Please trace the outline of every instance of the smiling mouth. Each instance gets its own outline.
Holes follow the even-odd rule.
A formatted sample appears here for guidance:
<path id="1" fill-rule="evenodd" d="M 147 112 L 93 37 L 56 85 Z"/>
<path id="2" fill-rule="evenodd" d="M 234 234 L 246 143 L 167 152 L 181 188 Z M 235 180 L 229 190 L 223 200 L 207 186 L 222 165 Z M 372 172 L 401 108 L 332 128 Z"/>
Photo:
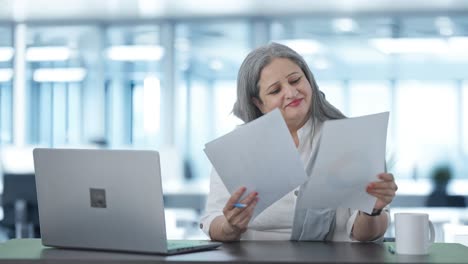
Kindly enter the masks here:
<path id="1" fill-rule="evenodd" d="M 299 105 L 302 101 L 304 99 L 300 98 L 302 99 L 296 99 L 292 101 L 292 102 L 287 105 L 287 107 L 290 106 L 295 107 Z"/>

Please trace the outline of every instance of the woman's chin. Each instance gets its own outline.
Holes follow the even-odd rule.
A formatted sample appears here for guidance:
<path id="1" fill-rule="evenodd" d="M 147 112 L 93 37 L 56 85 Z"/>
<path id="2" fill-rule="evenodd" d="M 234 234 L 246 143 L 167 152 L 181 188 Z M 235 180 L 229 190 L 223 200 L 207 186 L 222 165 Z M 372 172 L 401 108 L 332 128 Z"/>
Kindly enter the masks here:
<path id="1" fill-rule="evenodd" d="M 284 112 L 283 117 L 286 119 L 284 120 L 289 120 L 293 122 L 297 122 L 298 121 L 302 122 L 307 116 L 308 112 L 303 110 L 304 109 L 291 109 Z"/>

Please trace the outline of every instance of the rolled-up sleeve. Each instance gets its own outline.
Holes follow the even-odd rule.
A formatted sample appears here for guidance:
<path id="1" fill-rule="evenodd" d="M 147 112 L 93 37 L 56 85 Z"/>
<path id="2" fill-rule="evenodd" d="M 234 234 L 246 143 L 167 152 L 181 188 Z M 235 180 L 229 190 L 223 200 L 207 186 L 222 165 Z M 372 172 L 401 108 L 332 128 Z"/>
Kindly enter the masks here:
<path id="1" fill-rule="evenodd" d="M 348 236 L 351 241 L 358 241 L 356 240 L 355 240 L 352 234 L 354 223 L 359 212 L 358 210 L 353 210 L 351 215 L 348 220 L 346 226 L 346 231 Z M 382 210 L 382 214 L 386 214 L 387 216 L 387 231 L 391 221 L 390 217 L 389 207 L 389 205 Z M 368 242 L 382 242 L 384 239 L 384 233 L 383 235 L 379 237 L 374 240 Z"/>
<path id="2" fill-rule="evenodd" d="M 209 232 L 212 221 L 218 216 L 223 215 L 223 209 L 227 201 L 231 197 L 227 189 L 221 179 L 213 167 L 211 172 L 210 179 L 210 190 L 208 195 L 205 209 L 204 213 L 201 218 L 200 223 L 200 227 L 206 235 L 210 236 Z"/>
<path id="3" fill-rule="evenodd" d="M 358 210 L 350 210 L 349 208 L 349 210 L 351 214 L 349 218 L 346 223 L 346 233 L 350 241 L 356 241 L 353 237 L 352 232 L 355 220 L 357 216 L 358 212 Z"/>

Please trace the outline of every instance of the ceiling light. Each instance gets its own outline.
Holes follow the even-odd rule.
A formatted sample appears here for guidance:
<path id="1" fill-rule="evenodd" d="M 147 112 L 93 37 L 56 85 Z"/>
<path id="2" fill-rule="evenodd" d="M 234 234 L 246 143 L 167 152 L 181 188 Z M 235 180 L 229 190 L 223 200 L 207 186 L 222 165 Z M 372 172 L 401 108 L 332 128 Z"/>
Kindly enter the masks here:
<path id="1" fill-rule="evenodd" d="M 332 25 L 333 27 L 336 32 L 354 32 L 356 31 L 358 27 L 356 22 L 352 19 L 348 18 L 342 18 L 338 19 L 335 19 L 332 21 Z"/>
<path id="2" fill-rule="evenodd" d="M 444 53 L 448 52 L 448 48 L 447 44 L 443 39 L 433 38 L 380 38 L 378 39 L 371 39 L 370 44 L 380 51 L 386 54 L 394 54 L 417 53 Z"/>
<path id="3" fill-rule="evenodd" d="M 434 23 L 436 27 L 439 31 L 440 35 L 445 36 L 450 36 L 454 34 L 453 24 L 452 20 L 448 17 L 437 17 L 434 22 Z"/>
<path id="4" fill-rule="evenodd" d="M 162 12 L 164 12 L 166 8 L 165 6 L 165 2 L 160 1 L 148 0 L 138 0 L 138 10 L 141 16 L 146 17 L 153 17 L 157 15 Z"/>
<path id="5" fill-rule="evenodd" d="M 131 46 L 111 46 L 107 51 L 107 56 L 110 60 L 119 61 L 157 61 L 161 59 L 164 54 L 164 48 L 158 45 L 133 45 Z"/>
<path id="6" fill-rule="evenodd" d="M 41 68 L 33 71 L 33 80 L 37 82 L 80 82 L 85 78 L 86 74 L 86 69 L 82 68 Z"/>
<path id="7" fill-rule="evenodd" d="M 281 40 L 277 41 L 277 42 L 285 45 L 296 51 L 298 53 L 304 56 L 307 55 L 312 55 L 317 53 L 322 49 L 321 45 L 318 41 L 307 39 L 292 39 L 290 40 Z"/>
<path id="8" fill-rule="evenodd" d="M 13 70 L 9 68 L 3 68 L 5 69 L 0 69 L 0 82 L 7 82 L 11 81 L 11 80 L 13 76 Z"/>
<path id="9" fill-rule="evenodd" d="M 71 55 L 71 51 L 68 47 L 54 46 L 45 46 L 43 47 L 31 47 L 27 48 L 26 53 L 26 60 L 31 62 L 46 61 L 65 61 L 69 59 Z"/>
<path id="10" fill-rule="evenodd" d="M 440 28 L 439 31 L 440 35 L 445 36 L 452 36 L 454 33 L 454 31 L 452 27 L 442 27 L 444 28 Z"/>
<path id="11" fill-rule="evenodd" d="M 223 62 L 222 61 L 218 59 L 215 59 L 210 62 L 210 68 L 215 71 L 217 71 L 221 70 L 224 66 Z"/>
<path id="12" fill-rule="evenodd" d="M 14 49 L 11 47 L 0 47 L 0 62 L 6 62 L 11 60 L 13 56 L 14 52 Z"/>

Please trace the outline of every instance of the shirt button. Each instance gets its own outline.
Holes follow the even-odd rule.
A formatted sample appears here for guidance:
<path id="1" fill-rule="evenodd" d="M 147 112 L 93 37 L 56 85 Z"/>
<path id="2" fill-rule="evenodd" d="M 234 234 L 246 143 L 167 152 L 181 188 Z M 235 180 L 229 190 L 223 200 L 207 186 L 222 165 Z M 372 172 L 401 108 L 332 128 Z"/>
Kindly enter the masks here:
<path id="1" fill-rule="evenodd" d="M 295 190 L 294 193 L 295 196 L 298 196 L 299 190 Z"/>
<path id="2" fill-rule="evenodd" d="M 203 230 L 203 224 L 201 222 L 199 226 L 201 230 L 202 228 Z"/>

